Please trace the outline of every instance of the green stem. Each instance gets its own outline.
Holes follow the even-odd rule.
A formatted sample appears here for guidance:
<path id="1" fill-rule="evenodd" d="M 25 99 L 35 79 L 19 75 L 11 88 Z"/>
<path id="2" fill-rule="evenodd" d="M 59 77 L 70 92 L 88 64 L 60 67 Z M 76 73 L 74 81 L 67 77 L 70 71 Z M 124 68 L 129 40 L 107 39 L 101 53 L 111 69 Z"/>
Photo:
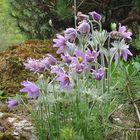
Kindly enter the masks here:
<path id="1" fill-rule="evenodd" d="M 106 87 L 105 82 L 105 76 L 103 76 L 101 83 L 102 81 L 102 96 L 104 94 L 105 90 L 105 85 Z M 104 56 L 103 52 L 102 54 L 101 52 L 101 64 L 103 68 L 105 67 Z"/>
<path id="2" fill-rule="evenodd" d="M 74 15 L 75 27 L 76 29 L 77 25 L 76 21 L 77 19 L 76 20 L 77 9 L 77 5 L 76 0 L 74 0 Z"/>

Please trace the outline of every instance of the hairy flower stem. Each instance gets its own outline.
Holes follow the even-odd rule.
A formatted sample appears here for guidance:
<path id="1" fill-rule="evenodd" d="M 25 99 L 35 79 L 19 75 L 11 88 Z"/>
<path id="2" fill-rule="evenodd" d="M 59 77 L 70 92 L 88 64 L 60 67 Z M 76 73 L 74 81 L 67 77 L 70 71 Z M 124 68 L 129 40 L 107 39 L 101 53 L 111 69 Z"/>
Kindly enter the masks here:
<path id="1" fill-rule="evenodd" d="M 102 96 L 105 92 L 105 76 L 103 76 L 102 81 Z M 101 52 L 101 64 L 103 68 L 105 67 L 104 56 L 103 52 L 102 54 Z"/>
<path id="2" fill-rule="evenodd" d="M 59 134 L 60 130 L 60 126 L 59 115 L 59 107 L 57 103 L 55 103 L 55 110 L 56 116 L 56 120 L 57 134 L 57 140 L 61 139 L 60 138 Z M 54 85 L 53 87 L 53 91 L 55 99 L 59 98 L 58 97 L 58 94 L 54 91 L 56 91 Z"/>
<path id="3" fill-rule="evenodd" d="M 48 130 L 47 131 L 49 132 L 49 136 L 51 140 L 53 137 L 51 131 L 52 133 L 52 129 L 51 125 L 52 127 L 51 120 L 51 115 L 49 114 L 51 114 L 49 105 L 45 98 L 45 94 L 43 90 L 41 93 L 42 93 L 42 98 L 43 96 L 42 101 L 43 99 L 43 104 L 44 106 L 41 105 L 41 103 L 39 109 L 43 108 L 44 110 L 43 115 L 39 117 L 44 118 L 44 116 L 46 120 L 47 118 L 48 126 Z M 47 87 L 46 86 L 46 88 L 47 88 Z M 46 91 L 47 91 L 47 90 L 46 89 Z M 45 113 L 44 114 L 44 112 L 45 112 Z"/>
<path id="4" fill-rule="evenodd" d="M 79 86 L 80 86 L 79 83 L 79 77 L 77 77 L 77 82 L 76 80 L 77 84 L 77 88 L 76 99 L 76 110 L 77 118 L 77 122 L 79 120 L 80 116 L 79 103 L 80 99 L 79 98 L 79 91 L 80 93 Z"/>
<path id="5" fill-rule="evenodd" d="M 111 74 L 110 76 L 111 70 L 111 60 L 109 60 L 107 72 L 107 91 L 109 95 L 110 93 L 110 86 Z"/>
<path id="6" fill-rule="evenodd" d="M 77 14 L 77 2 L 78 1 L 74 0 L 74 16 L 75 26 L 75 30 L 77 26 L 77 22 L 76 24 L 77 20 L 76 16 Z"/>

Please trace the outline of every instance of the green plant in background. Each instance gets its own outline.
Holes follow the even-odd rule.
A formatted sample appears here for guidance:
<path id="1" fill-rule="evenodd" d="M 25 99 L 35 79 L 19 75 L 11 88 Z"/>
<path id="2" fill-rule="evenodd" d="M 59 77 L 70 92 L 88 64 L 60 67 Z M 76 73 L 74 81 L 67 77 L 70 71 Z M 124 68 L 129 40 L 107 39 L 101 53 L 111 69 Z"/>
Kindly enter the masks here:
<path id="1" fill-rule="evenodd" d="M 7 0 L 1 0 L 0 3 L 0 28 L 1 32 L 0 41 L 0 51 L 1 51 L 9 47 L 10 46 L 20 42 L 26 39 L 26 37 L 22 34 L 21 34 L 20 30 L 16 27 L 16 23 L 15 19 L 11 18 L 10 14 L 8 13 L 10 13 L 10 9 L 9 4 Z"/>
<path id="2" fill-rule="evenodd" d="M 47 39 L 49 37 L 53 36 L 55 31 L 58 30 L 60 31 L 62 29 L 71 21 L 73 13 L 72 12 L 70 8 L 72 5 L 72 0 L 39 0 L 41 1 L 35 0 L 9 0 L 13 10 L 12 11 L 12 16 L 17 20 L 17 24 L 20 29 L 27 34 L 29 38 Z M 63 25 L 64 27 L 60 26 Z"/>
<path id="3" fill-rule="evenodd" d="M 133 2 L 135 6 L 139 11 L 140 9 L 140 1 L 138 0 L 133 0 Z"/>
<path id="4" fill-rule="evenodd" d="M 140 33 L 139 33 L 133 41 L 132 44 L 135 49 L 140 51 Z M 140 31 L 140 29 L 138 30 Z"/>

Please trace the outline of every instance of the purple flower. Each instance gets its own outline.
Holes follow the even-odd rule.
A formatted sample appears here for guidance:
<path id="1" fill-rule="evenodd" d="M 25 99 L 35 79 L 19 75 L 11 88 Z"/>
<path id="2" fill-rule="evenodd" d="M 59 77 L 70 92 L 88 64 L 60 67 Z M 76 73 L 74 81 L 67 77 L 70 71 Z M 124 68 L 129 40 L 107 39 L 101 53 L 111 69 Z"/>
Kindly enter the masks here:
<path id="1" fill-rule="evenodd" d="M 27 69 L 33 72 L 37 72 L 38 70 L 38 68 L 39 60 L 34 59 L 30 58 L 28 60 L 27 58 L 27 63 L 24 63 L 25 69 Z"/>
<path id="2" fill-rule="evenodd" d="M 56 58 L 54 58 L 51 54 L 47 54 L 48 58 L 48 63 L 51 65 L 55 65 L 57 61 Z"/>
<path id="3" fill-rule="evenodd" d="M 132 56 L 133 55 L 129 50 L 128 48 L 130 47 L 128 45 L 124 45 L 119 49 L 121 50 L 118 50 L 115 54 L 115 58 L 114 56 L 115 60 L 119 58 L 119 56 L 122 56 L 125 62 L 126 60 L 127 62 L 128 55 Z"/>
<path id="4" fill-rule="evenodd" d="M 79 74 L 81 74 L 85 69 L 85 64 L 81 63 L 76 63 L 75 67 L 75 71 Z"/>
<path id="5" fill-rule="evenodd" d="M 104 74 L 104 70 L 105 69 L 102 68 L 98 69 L 98 71 L 92 69 L 92 74 L 96 80 L 101 80 Z"/>
<path id="6" fill-rule="evenodd" d="M 47 70 L 51 68 L 52 61 L 51 63 L 52 59 L 50 62 L 48 58 L 48 57 L 46 57 L 41 60 L 40 61 L 40 66 L 41 64 L 44 65 L 44 70 Z M 39 69 L 39 71 L 40 71 L 40 70 Z"/>
<path id="7" fill-rule="evenodd" d="M 70 79 L 68 75 L 64 73 L 62 73 L 59 75 L 58 76 L 56 80 L 60 82 L 61 89 L 62 88 L 64 88 L 68 90 L 71 89 L 71 84 Z"/>
<path id="8" fill-rule="evenodd" d="M 129 51 L 128 46 L 124 46 L 121 51 L 123 59 L 125 60 L 123 61 L 127 61 L 128 55 L 132 56 L 133 54 Z"/>
<path id="9" fill-rule="evenodd" d="M 85 51 L 86 59 L 90 64 L 93 60 L 94 62 L 94 60 L 98 55 L 99 54 L 95 51 L 91 51 L 90 49 L 88 49 Z"/>
<path id="10" fill-rule="evenodd" d="M 77 38 L 77 33 L 76 29 L 72 28 L 67 28 L 64 32 L 64 33 L 66 40 L 67 40 L 72 43 L 75 42 L 76 36 Z"/>
<path id="11" fill-rule="evenodd" d="M 101 18 L 101 15 L 94 11 L 93 12 L 89 12 L 89 13 L 92 17 L 94 21 L 100 22 Z"/>
<path id="12" fill-rule="evenodd" d="M 69 64 L 72 62 L 72 59 L 70 55 L 61 55 L 62 60 L 66 63 Z"/>
<path id="13" fill-rule="evenodd" d="M 22 92 L 27 93 L 27 96 L 31 98 L 36 99 L 39 95 L 39 88 L 33 83 L 29 81 L 23 81 L 21 84 L 25 87 L 19 91 Z"/>
<path id="14" fill-rule="evenodd" d="M 77 20 L 80 21 L 86 20 L 90 17 L 89 16 L 82 13 L 83 12 L 78 12 L 77 15 Z"/>
<path id="15" fill-rule="evenodd" d="M 55 65 L 57 66 L 53 66 L 51 72 L 57 74 L 55 75 L 59 75 L 64 74 L 63 68 L 62 70 L 59 66 Z"/>
<path id="16" fill-rule="evenodd" d="M 114 58 L 116 61 L 119 57 L 123 56 L 121 57 L 125 60 L 123 61 L 127 61 L 128 55 L 132 56 L 133 54 L 129 51 L 128 47 L 129 49 L 129 45 L 123 44 L 121 42 L 120 46 L 118 43 L 118 46 L 116 42 L 115 42 L 111 44 L 115 47 L 111 48 L 111 53 L 114 54 Z"/>
<path id="17" fill-rule="evenodd" d="M 54 47 L 58 47 L 59 48 L 56 53 L 59 54 L 63 53 L 65 48 L 66 39 L 64 38 L 65 37 L 59 34 L 56 34 L 57 39 L 53 39 L 53 42 L 56 43 L 52 46 Z"/>
<path id="18" fill-rule="evenodd" d="M 37 72 L 42 72 L 50 68 L 50 63 L 48 59 L 49 58 L 40 59 L 38 60 L 30 58 L 27 60 L 27 63 L 24 63 L 25 69 L 27 69 L 31 71 L 36 73 Z"/>
<path id="19" fill-rule="evenodd" d="M 85 63 L 86 62 L 86 58 L 85 54 L 78 50 L 76 50 L 74 54 L 75 54 L 77 64 L 78 63 Z M 75 59 L 75 58 L 74 57 L 74 59 Z"/>
<path id="20" fill-rule="evenodd" d="M 78 27 L 78 31 L 79 29 L 80 33 L 84 33 L 85 34 L 90 32 L 90 27 L 89 23 L 86 23 L 88 22 L 84 20 Z"/>
<path id="21" fill-rule="evenodd" d="M 18 101 L 17 101 L 13 99 L 11 100 L 10 100 L 6 103 L 8 103 L 8 108 L 12 109 L 13 108 L 18 105 Z"/>
<path id="22" fill-rule="evenodd" d="M 119 27 L 118 32 L 119 32 L 121 37 L 129 39 L 133 39 L 130 37 L 132 36 L 132 32 L 129 32 L 127 31 L 125 26 L 121 26 L 121 24 L 119 24 Z"/>

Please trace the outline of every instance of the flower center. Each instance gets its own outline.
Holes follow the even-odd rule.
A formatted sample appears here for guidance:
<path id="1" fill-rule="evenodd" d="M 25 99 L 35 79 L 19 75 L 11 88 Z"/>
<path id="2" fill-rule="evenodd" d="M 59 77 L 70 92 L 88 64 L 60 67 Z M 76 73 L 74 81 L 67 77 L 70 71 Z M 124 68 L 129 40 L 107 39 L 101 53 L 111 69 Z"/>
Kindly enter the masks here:
<path id="1" fill-rule="evenodd" d="M 83 58 L 82 57 L 78 57 L 78 61 L 80 64 L 83 60 Z"/>

